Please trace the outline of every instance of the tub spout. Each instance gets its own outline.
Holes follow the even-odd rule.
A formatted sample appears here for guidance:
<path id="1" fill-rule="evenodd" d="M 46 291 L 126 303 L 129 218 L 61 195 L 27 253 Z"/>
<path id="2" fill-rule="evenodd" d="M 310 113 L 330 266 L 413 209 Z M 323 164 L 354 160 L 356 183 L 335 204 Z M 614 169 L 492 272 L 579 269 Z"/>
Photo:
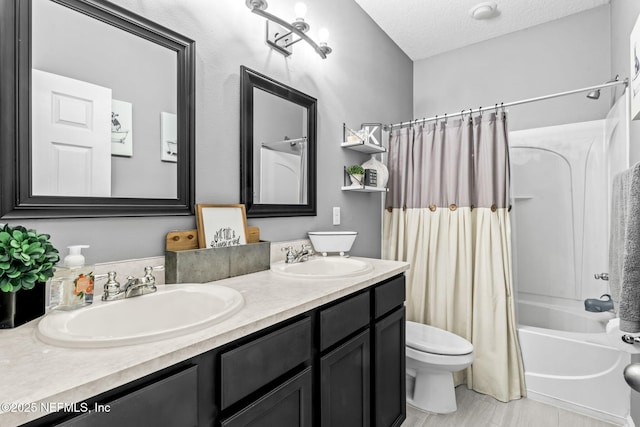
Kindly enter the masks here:
<path id="1" fill-rule="evenodd" d="M 609 294 L 604 294 L 598 299 L 586 299 L 584 302 L 585 310 L 591 312 L 601 312 L 610 311 L 614 308 L 612 299 Z M 603 300 L 604 296 L 608 299 Z"/>

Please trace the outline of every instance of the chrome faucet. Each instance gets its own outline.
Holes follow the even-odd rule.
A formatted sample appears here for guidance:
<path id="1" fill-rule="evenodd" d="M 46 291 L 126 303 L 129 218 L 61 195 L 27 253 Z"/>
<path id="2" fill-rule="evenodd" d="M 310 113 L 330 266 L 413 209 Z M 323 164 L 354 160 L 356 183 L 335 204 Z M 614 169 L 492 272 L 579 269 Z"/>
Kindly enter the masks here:
<path id="1" fill-rule="evenodd" d="M 303 244 L 300 250 L 296 251 L 292 246 L 286 247 L 281 249 L 281 251 L 286 251 L 285 259 L 285 263 L 295 263 L 300 262 L 307 261 L 309 257 L 314 255 L 314 252 L 310 245 Z"/>
<path id="2" fill-rule="evenodd" d="M 111 301 L 134 297 L 156 292 L 157 288 L 155 285 L 156 280 L 152 273 L 155 270 L 162 270 L 165 266 L 155 266 L 157 267 L 146 266 L 144 276 L 137 278 L 128 275 L 126 283 L 122 286 L 116 279 L 116 272 L 112 271 L 104 275 L 98 275 L 95 279 L 107 278 L 104 288 L 102 299 L 104 301 Z"/>

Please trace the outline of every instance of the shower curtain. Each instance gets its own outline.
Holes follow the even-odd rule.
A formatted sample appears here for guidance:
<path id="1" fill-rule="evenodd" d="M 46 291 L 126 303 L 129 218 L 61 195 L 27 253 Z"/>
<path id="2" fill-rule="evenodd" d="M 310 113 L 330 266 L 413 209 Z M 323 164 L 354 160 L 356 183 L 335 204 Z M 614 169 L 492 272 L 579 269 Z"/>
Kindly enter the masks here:
<path id="1" fill-rule="evenodd" d="M 512 283 L 509 211 L 509 162 L 506 113 L 473 117 L 391 131 L 389 139 L 389 188 L 384 215 L 383 254 L 384 259 L 407 261 L 412 265 L 407 273 L 407 319 L 448 330 L 469 340 L 474 346 L 474 362 L 468 369 L 456 374 L 456 384 L 466 383 L 468 387 L 504 402 L 526 395 L 522 362 L 517 335 Z"/>

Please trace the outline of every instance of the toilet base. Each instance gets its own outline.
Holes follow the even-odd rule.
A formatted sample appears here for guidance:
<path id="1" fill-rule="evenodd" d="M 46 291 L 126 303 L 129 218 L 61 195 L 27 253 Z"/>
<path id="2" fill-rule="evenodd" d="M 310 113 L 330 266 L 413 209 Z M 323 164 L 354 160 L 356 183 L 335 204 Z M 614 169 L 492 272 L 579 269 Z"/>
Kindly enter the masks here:
<path id="1" fill-rule="evenodd" d="M 407 381 L 408 385 L 412 383 L 413 387 L 407 387 L 407 404 L 419 410 L 427 412 L 442 414 L 454 413 L 457 409 L 455 390 L 452 372 L 444 371 L 416 371 L 415 381 Z"/>

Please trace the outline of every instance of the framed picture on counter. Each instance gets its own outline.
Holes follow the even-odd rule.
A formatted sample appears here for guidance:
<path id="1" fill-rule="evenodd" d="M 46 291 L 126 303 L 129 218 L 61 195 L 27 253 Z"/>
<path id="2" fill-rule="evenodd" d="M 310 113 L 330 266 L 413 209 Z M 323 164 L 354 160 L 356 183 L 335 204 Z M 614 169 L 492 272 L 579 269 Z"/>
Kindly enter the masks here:
<path id="1" fill-rule="evenodd" d="M 199 248 L 217 248 L 235 246 L 247 244 L 247 227 L 245 206 L 242 204 L 196 204 L 196 216 Z"/>

